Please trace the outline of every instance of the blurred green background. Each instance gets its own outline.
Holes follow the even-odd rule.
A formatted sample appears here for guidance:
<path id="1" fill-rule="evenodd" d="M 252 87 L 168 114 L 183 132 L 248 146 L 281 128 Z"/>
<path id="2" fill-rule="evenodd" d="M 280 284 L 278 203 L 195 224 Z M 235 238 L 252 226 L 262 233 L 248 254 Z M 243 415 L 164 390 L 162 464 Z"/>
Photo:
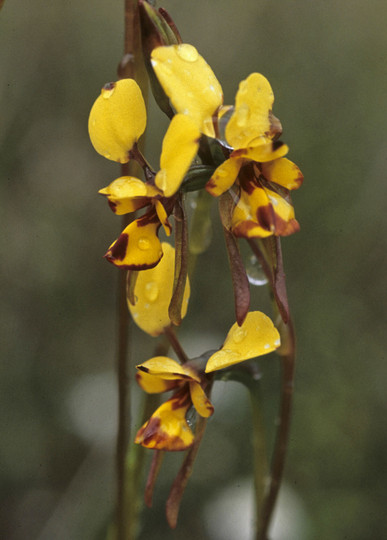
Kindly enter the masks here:
<path id="1" fill-rule="evenodd" d="M 293 198 L 302 231 L 283 241 L 289 293 L 297 330 L 298 360 L 294 413 L 285 482 L 272 540 L 381 540 L 387 537 L 386 501 L 387 443 L 386 416 L 385 287 L 386 173 L 387 5 L 384 0 L 312 0 L 179 1 L 166 0 L 162 5 L 170 11 L 185 41 L 195 44 L 222 82 L 226 103 L 232 103 L 239 81 L 255 70 L 269 78 L 276 97 L 274 112 L 281 120 L 290 155 L 306 175 L 303 187 Z M 88 111 L 104 83 L 116 79 L 116 67 L 121 57 L 123 36 L 123 2 L 75 1 L 58 2 L 6 0 L 0 16 L 1 267 L 1 362 L 0 395 L 1 538 L 13 540 L 91 540 L 103 538 L 114 500 L 114 446 L 116 395 L 114 371 L 116 270 L 101 258 L 120 228 L 120 221 L 96 192 L 119 175 L 119 167 L 94 153 L 87 136 Z M 145 511 L 141 539 L 248 539 L 252 517 L 250 511 L 251 434 L 247 396 L 237 384 L 218 383 L 214 398 L 216 408 L 182 505 L 178 530 L 169 532 L 164 520 L 164 504 L 176 467 L 177 455 L 170 456 L 156 489 L 154 508 Z M 217 227 L 196 279 L 189 311 L 181 332 L 182 343 L 193 356 L 219 345 L 234 320 L 231 287 L 223 241 Z M 272 432 L 276 414 L 278 363 L 275 356 L 262 360 L 266 418 Z M 151 103 L 146 154 L 155 167 L 166 122 Z M 152 354 L 154 342 L 135 329 L 134 362 L 142 362 Z M 266 307 L 264 287 L 253 290 L 254 308 Z"/>

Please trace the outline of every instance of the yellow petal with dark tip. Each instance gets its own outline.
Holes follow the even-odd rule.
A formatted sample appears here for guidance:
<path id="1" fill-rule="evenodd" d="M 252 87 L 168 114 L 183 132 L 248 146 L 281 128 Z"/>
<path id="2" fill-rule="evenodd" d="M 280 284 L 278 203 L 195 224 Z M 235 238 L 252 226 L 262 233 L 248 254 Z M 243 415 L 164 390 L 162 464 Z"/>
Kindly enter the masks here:
<path id="1" fill-rule="evenodd" d="M 151 358 L 142 364 L 135 367 L 139 370 L 162 379 L 167 380 L 192 381 L 200 382 L 200 377 L 194 373 L 194 371 L 187 366 L 183 366 L 174 360 L 164 356 L 159 356 Z"/>
<path id="2" fill-rule="evenodd" d="M 135 143 L 144 132 L 146 124 L 146 107 L 139 87 L 133 79 L 123 79 L 113 83 L 109 83 L 102 88 L 101 93 L 93 105 L 90 113 L 88 125 L 90 139 L 96 151 L 108 159 L 122 163 L 129 162 L 129 152 Z"/>
<path id="3" fill-rule="evenodd" d="M 271 319 L 261 312 L 256 311 L 248 313 L 244 323 L 240 326 L 236 323 L 232 326 L 223 345 L 222 349 L 213 354 L 209 359 L 206 368 L 206 372 L 210 372 L 228 367 L 246 360 L 270 353 L 280 346 L 280 336 Z"/>
<path id="4" fill-rule="evenodd" d="M 153 336 L 158 336 L 163 332 L 164 328 L 170 325 L 170 320 L 168 311 L 172 296 L 175 260 L 175 250 L 169 243 L 162 243 L 162 248 L 164 255 L 160 262 L 154 268 L 140 272 L 137 278 L 134 290 L 134 295 L 136 298 L 136 302 L 134 306 L 128 301 L 128 306 L 134 321 L 142 330 Z M 190 291 L 189 281 L 187 280 L 183 299 L 182 310 L 182 317 L 186 316 Z"/>
<path id="5" fill-rule="evenodd" d="M 140 387 L 146 392 L 152 394 L 156 393 L 160 393 L 168 391 L 174 388 L 179 385 L 179 381 L 173 380 L 168 380 L 162 379 L 154 375 L 149 374 L 143 371 L 138 371 L 136 374 L 136 380 Z"/>
<path id="6" fill-rule="evenodd" d="M 219 196 L 229 189 L 234 183 L 238 175 L 239 171 L 241 167 L 244 162 L 244 159 L 230 158 L 225 161 L 220 165 L 219 165 L 210 179 L 206 185 L 206 189 L 211 195 L 215 196 Z"/>
<path id="7" fill-rule="evenodd" d="M 273 221 L 272 226 L 275 235 L 280 236 L 287 236 L 299 230 L 299 225 L 295 218 L 294 209 L 292 205 L 283 197 L 281 195 L 270 189 L 264 189 L 267 195 L 271 205 L 272 211 L 272 217 Z"/>
<path id="8" fill-rule="evenodd" d="M 153 68 L 159 81 L 177 113 L 181 113 L 190 116 L 195 122 L 200 131 L 205 131 L 203 126 L 214 114 L 223 101 L 222 89 L 211 68 L 192 45 L 185 44 L 154 48 L 151 58 Z"/>
<path id="9" fill-rule="evenodd" d="M 199 146 L 200 131 L 195 122 L 189 117 L 182 114 L 177 114 L 173 118 L 163 140 L 162 151 L 160 161 L 160 170 L 157 174 L 155 180 L 156 186 L 163 192 L 165 197 L 170 197 L 176 193 L 196 154 Z"/>
<path id="10" fill-rule="evenodd" d="M 252 182 L 245 186 L 250 190 L 241 189 L 240 199 L 239 199 L 233 211 L 231 221 L 231 229 L 235 236 L 247 238 L 253 238 L 255 237 L 262 238 L 270 236 L 275 232 L 271 225 L 273 220 L 268 218 L 272 213 L 272 208 L 266 192 L 262 187 Z"/>
<path id="11" fill-rule="evenodd" d="M 187 392 L 180 392 L 177 396 L 173 397 L 160 406 L 153 414 L 151 418 L 141 427 L 136 436 L 135 443 L 140 444 L 147 448 L 168 451 L 180 451 L 185 450 L 191 446 L 194 440 L 194 436 L 186 420 L 186 414 L 191 405 L 191 401 Z"/>
<path id="12" fill-rule="evenodd" d="M 262 136 L 270 137 L 272 132 L 271 112 L 274 96 L 269 82 L 262 74 L 254 73 L 240 83 L 238 91 L 236 95 L 234 112 L 227 125 L 225 133 L 227 141 L 234 149 L 245 148 L 251 145 L 251 141 L 256 138 Z"/>
<path id="13" fill-rule="evenodd" d="M 162 203 L 158 200 L 154 200 L 155 207 L 157 215 L 162 225 L 167 236 L 170 236 L 172 231 L 172 227 L 168 220 L 168 216 L 166 211 Z"/>
<path id="14" fill-rule="evenodd" d="M 273 182 L 289 190 L 293 190 L 299 188 L 303 181 L 303 176 L 298 166 L 288 159 L 286 158 L 282 158 L 264 163 L 263 162 L 260 168 L 264 176 L 268 181 Z"/>
<path id="15" fill-rule="evenodd" d="M 189 384 L 190 388 L 191 399 L 195 408 L 199 415 L 205 418 L 210 417 L 214 412 L 214 407 L 202 388 L 198 383 L 193 382 Z"/>
<path id="16" fill-rule="evenodd" d="M 150 203 L 147 199 L 148 192 L 146 184 L 137 178 L 128 176 L 123 176 L 115 180 L 108 186 L 100 190 L 99 193 L 106 196 L 112 209 L 117 215 L 121 215 L 132 212 Z"/>
<path id="17" fill-rule="evenodd" d="M 134 221 L 126 227 L 119 237 L 110 247 L 105 256 L 107 260 L 116 266 L 126 269 L 135 270 L 142 270 L 152 268 L 157 265 L 163 255 L 160 241 L 158 238 L 157 233 L 160 226 L 158 219 L 149 222 L 146 215 Z"/>
<path id="18" fill-rule="evenodd" d="M 265 162 L 275 160 L 282 157 L 288 153 L 289 149 L 287 145 L 279 141 L 267 142 L 267 139 L 259 139 L 255 141 L 255 145 L 235 150 L 231 155 L 232 158 L 243 158 L 258 162 Z"/>

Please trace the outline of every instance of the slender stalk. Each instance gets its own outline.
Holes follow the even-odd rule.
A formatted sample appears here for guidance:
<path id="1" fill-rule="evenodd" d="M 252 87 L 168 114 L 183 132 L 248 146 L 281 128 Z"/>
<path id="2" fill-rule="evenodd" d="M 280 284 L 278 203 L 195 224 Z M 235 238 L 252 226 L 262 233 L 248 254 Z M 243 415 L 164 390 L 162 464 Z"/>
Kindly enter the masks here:
<path id="1" fill-rule="evenodd" d="M 182 363 L 186 363 L 188 360 L 188 358 L 178 339 L 174 330 L 172 326 L 169 326 L 164 329 L 164 333 L 168 339 L 171 346 Z"/>
<path id="2" fill-rule="evenodd" d="M 259 380 L 249 386 L 249 391 L 251 404 L 253 435 L 253 455 L 254 475 L 255 497 L 255 503 L 256 507 L 255 512 L 257 523 L 261 520 L 263 505 L 267 491 L 269 476 L 270 472 L 269 469 L 266 444 L 266 437 L 264 424 L 262 414 L 262 402 L 259 384 Z"/>
<path id="3" fill-rule="evenodd" d="M 197 421 L 195 433 L 195 439 L 192 447 L 188 451 L 183 463 L 173 484 L 166 504 L 166 514 L 168 523 L 172 529 L 176 528 L 179 510 L 182 497 L 189 479 L 193 471 L 193 467 L 205 430 L 208 419 L 199 416 Z"/>
<path id="4" fill-rule="evenodd" d="M 117 313 L 118 317 L 117 358 L 118 400 L 118 428 L 116 448 L 117 499 L 116 504 L 116 540 L 133 540 L 135 534 L 130 524 L 130 513 L 127 506 L 134 505 L 135 501 L 128 500 L 128 487 L 126 463 L 127 448 L 130 435 L 131 416 L 130 407 L 131 398 L 130 393 L 130 371 L 128 367 L 130 363 L 129 353 L 130 329 L 130 320 L 126 300 L 126 277 L 125 272 L 120 272 L 118 286 L 118 302 Z M 124 56 L 118 67 L 118 74 L 119 78 L 130 77 L 138 80 L 141 76 L 141 64 L 142 58 L 141 53 L 139 27 L 139 18 L 136 0 L 125 0 L 124 12 L 125 16 L 124 31 Z M 121 166 L 121 176 L 138 174 L 138 165 L 131 162 Z M 127 216 L 123 216 L 123 229 L 129 222 Z"/>
<path id="5" fill-rule="evenodd" d="M 268 540 L 267 535 L 282 479 L 287 449 L 290 425 L 294 384 L 295 362 L 295 337 L 293 325 L 291 319 L 284 326 L 286 333 L 285 341 L 282 341 L 285 354 L 281 358 L 282 379 L 281 386 L 281 400 L 279 418 L 279 424 L 277 428 L 276 440 L 272 459 L 269 489 L 264 501 L 259 525 L 256 536 L 256 540 Z"/>

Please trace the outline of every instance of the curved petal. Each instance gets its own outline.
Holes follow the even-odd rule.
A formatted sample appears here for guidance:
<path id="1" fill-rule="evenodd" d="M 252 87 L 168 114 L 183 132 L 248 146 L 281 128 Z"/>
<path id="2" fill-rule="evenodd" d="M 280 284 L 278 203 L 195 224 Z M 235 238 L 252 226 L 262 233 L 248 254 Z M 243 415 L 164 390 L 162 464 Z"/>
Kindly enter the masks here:
<path id="1" fill-rule="evenodd" d="M 168 451 L 181 451 L 190 447 L 194 440 L 194 436 L 186 420 L 186 414 L 191 405 L 191 401 L 187 392 L 180 392 L 162 405 L 155 411 L 150 419 L 141 427 L 136 436 L 135 443 L 140 444 L 147 448 Z"/>
<path id="2" fill-rule="evenodd" d="M 239 327 L 237 323 L 232 326 L 223 345 L 222 349 L 212 355 L 209 359 L 205 371 L 210 372 L 228 367 L 237 363 L 272 352 L 280 346 L 280 336 L 271 319 L 261 312 L 256 311 L 254 312 L 249 312 L 243 324 Z"/>
<path id="3" fill-rule="evenodd" d="M 211 118 L 223 101 L 223 94 L 222 89 L 211 68 L 192 45 L 185 44 L 154 48 L 151 58 L 152 65 L 158 79 L 176 111 L 189 116 L 194 120 L 198 128 L 202 131 L 204 123 L 207 119 Z"/>
<path id="4" fill-rule="evenodd" d="M 272 220 L 271 228 L 273 229 L 275 235 L 280 236 L 287 236 L 296 232 L 300 229 L 299 225 L 295 218 L 294 209 L 292 205 L 283 197 L 281 195 L 270 189 L 264 189 L 270 202 L 271 208 L 270 216 Z"/>
<path id="5" fill-rule="evenodd" d="M 277 184 L 289 190 L 293 190 L 299 188 L 303 181 L 303 176 L 299 168 L 293 162 L 286 158 L 281 158 L 273 161 L 266 162 L 261 164 L 260 168 L 265 178 L 269 181 Z"/>
<path id="6" fill-rule="evenodd" d="M 156 174 L 155 183 L 158 188 L 163 191 L 165 197 L 170 197 L 177 191 L 197 152 L 199 144 L 200 131 L 195 122 L 189 117 L 182 114 L 177 114 L 172 119 L 163 141 L 162 150 L 160 161 L 160 171 Z"/>
<path id="7" fill-rule="evenodd" d="M 210 417 L 214 412 L 214 407 L 202 388 L 198 383 L 193 382 L 189 384 L 190 390 L 191 399 L 195 408 L 199 415 L 205 418 Z"/>
<path id="8" fill-rule="evenodd" d="M 269 82 L 264 76 L 258 73 L 253 73 L 246 79 L 240 83 L 235 102 L 235 110 L 226 127 L 226 140 L 234 149 L 245 148 L 251 145 L 251 141 L 257 137 L 263 136 L 270 137 L 273 131 L 271 117 L 271 111 L 274 100 L 274 95 Z"/>
<path id="9" fill-rule="evenodd" d="M 129 176 L 123 176 L 113 181 L 110 185 L 100 190 L 99 193 L 107 197 L 111 209 L 118 215 L 128 214 L 151 203 L 147 197 L 148 193 L 146 184 L 137 178 Z"/>
<path id="10" fill-rule="evenodd" d="M 187 366 L 183 366 L 174 360 L 164 356 L 158 356 L 150 359 L 136 367 L 137 369 L 149 374 L 165 380 L 194 381 L 200 382 L 200 378 Z"/>
<path id="11" fill-rule="evenodd" d="M 164 328 L 170 325 L 170 321 L 168 310 L 172 295 L 174 275 L 175 255 L 175 250 L 169 243 L 162 243 L 162 248 L 164 255 L 158 265 L 154 268 L 140 272 L 137 278 L 134 290 L 134 294 L 136 298 L 136 302 L 133 306 L 128 300 L 128 306 L 135 323 L 144 331 L 153 336 L 158 336 L 163 332 Z M 186 315 L 190 291 L 189 281 L 187 280 L 182 307 L 182 318 Z"/>
<path id="12" fill-rule="evenodd" d="M 96 151 L 108 159 L 122 163 L 129 162 L 129 152 L 135 143 L 144 132 L 146 124 L 146 107 L 139 87 L 133 79 L 123 79 L 113 83 L 109 83 L 102 88 L 101 93 L 93 105 L 90 113 L 88 125 L 90 139 Z"/>
<path id="13" fill-rule="evenodd" d="M 272 161 L 282 157 L 287 154 L 289 150 L 288 146 L 280 141 L 267 142 L 267 139 L 260 139 L 255 141 L 255 145 L 235 150 L 231 155 L 232 158 L 240 158 L 242 157 L 257 162 L 263 162 Z"/>
<path id="14" fill-rule="evenodd" d="M 160 241 L 157 235 L 160 223 L 156 215 L 155 217 L 146 215 L 134 221 L 126 227 L 119 237 L 110 247 L 105 255 L 106 259 L 117 267 L 133 270 L 142 270 L 152 268 L 157 265 L 163 255 Z"/>
<path id="15" fill-rule="evenodd" d="M 159 200 L 155 200 L 154 203 L 156 212 L 160 222 L 162 225 L 167 236 L 170 236 L 172 231 L 172 227 L 168 220 L 168 215 L 163 205 Z"/>
<path id="16" fill-rule="evenodd" d="M 230 158 L 225 161 L 220 165 L 219 165 L 210 179 L 206 185 L 206 189 L 211 195 L 215 196 L 219 196 L 229 189 L 233 185 L 244 162 L 244 159 Z"/>
<path id="17" fill-rule="evenodd" d="M 273 220 L 274 222 L 273 210 L 268 197 L 264 189 L 253 182 L 245 182 L 244 187 L 241 191 L 240 198 L 233 210 L 231 221 L 231 229 L 235 236 L 247 238 L 253 238 L 255 237 L 262 238 L 270 236 L 274 233 L 274 229 Z"/>
<path id="18" fill-rule="evenodd" d="M 149 374 L 143 371 L 138 371 L 136 374 L 136 380 L 140 387 L 146 392 L 152 394 L 156 393 L 160 393 L 168 391 L 174 388 L 180 384 L 180 382 L 175 380 L 166 380 L 162 379 L 157 376 Z"/>

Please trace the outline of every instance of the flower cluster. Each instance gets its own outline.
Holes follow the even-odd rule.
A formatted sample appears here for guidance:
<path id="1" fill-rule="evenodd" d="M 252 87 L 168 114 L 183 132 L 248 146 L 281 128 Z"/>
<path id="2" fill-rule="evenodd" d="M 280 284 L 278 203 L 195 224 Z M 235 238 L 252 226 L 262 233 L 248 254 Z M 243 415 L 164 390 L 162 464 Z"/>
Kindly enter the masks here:
<path id="1" fill-rule="evenodd" d="M 182 208 L 184 192 L 204 189 L 214 197 L 231 201 L 228 218 L 221 221 L 235 243 L 238 238 L 262 240 L 291 234 L 299 230 L 289 193 L 301 185 L 303 178 L 297 166 L 286 158 L 288 147 L 278 139 L 283 131 L 280 122 L 272 113 L 274 97 L 270 84 L 262 74 L 253 73 L 240 83 L 233 106 L 224 105 L 222 88 L 210 67 L 194 46 L 186 43 L 162 43 L 149 50 L 146 59 L 157 100 L 172 118 L 163 140 L 159 169 L 154 171 L 140 151 L 138 142 L 145 130 L 147 121 L 145 104 L 139 87 L 133 79 L 124 79 L 105 85 L 90 111 L 89 126 L 90 139 L 96 151 L 108 159 L 124 164 L 134 160 L 142 167 L 145 180 L 132 176 L 121 176 L 99 192 L 107 198 L 110 207 L 116 215 L 133 214 L 132 220 L 108 249 L 105 258 L 116 266 L 129 271 L 128 307 L 136 324 L 150 336 L 171 335 L 173 324 L 179 324 L 187 311 L 190 289 L 187 267 L 187 242 L 185 238 L 184 211 L 178 216 L 177 211 Z M 280 335 L 270 319 L 260 311 L 249 311 L 249 299 L 246 308 L 231 328 L 221 349 L 189 360 L 182 354 L 179 362 L 166 356 L 156 356 L 137 366 L 137 382 L 146 393 L 158 393 L 172 391 L 172 395 L 160 406 L 138 432 L 135 441 L 145 447 L 160 450 L 185 450 L 193 444 L 195 436 L 187 420 L 190 409 L 205 419 L 215 412 L 209 397 L 215 371 L 233 369 L 235 364 L 272 352 L 280 346 Z M 175 228 L 175 247 L 158 239 L 161 227 L 168 238 Z M 171 316 L 177 310 L 178 316 Z"/>

